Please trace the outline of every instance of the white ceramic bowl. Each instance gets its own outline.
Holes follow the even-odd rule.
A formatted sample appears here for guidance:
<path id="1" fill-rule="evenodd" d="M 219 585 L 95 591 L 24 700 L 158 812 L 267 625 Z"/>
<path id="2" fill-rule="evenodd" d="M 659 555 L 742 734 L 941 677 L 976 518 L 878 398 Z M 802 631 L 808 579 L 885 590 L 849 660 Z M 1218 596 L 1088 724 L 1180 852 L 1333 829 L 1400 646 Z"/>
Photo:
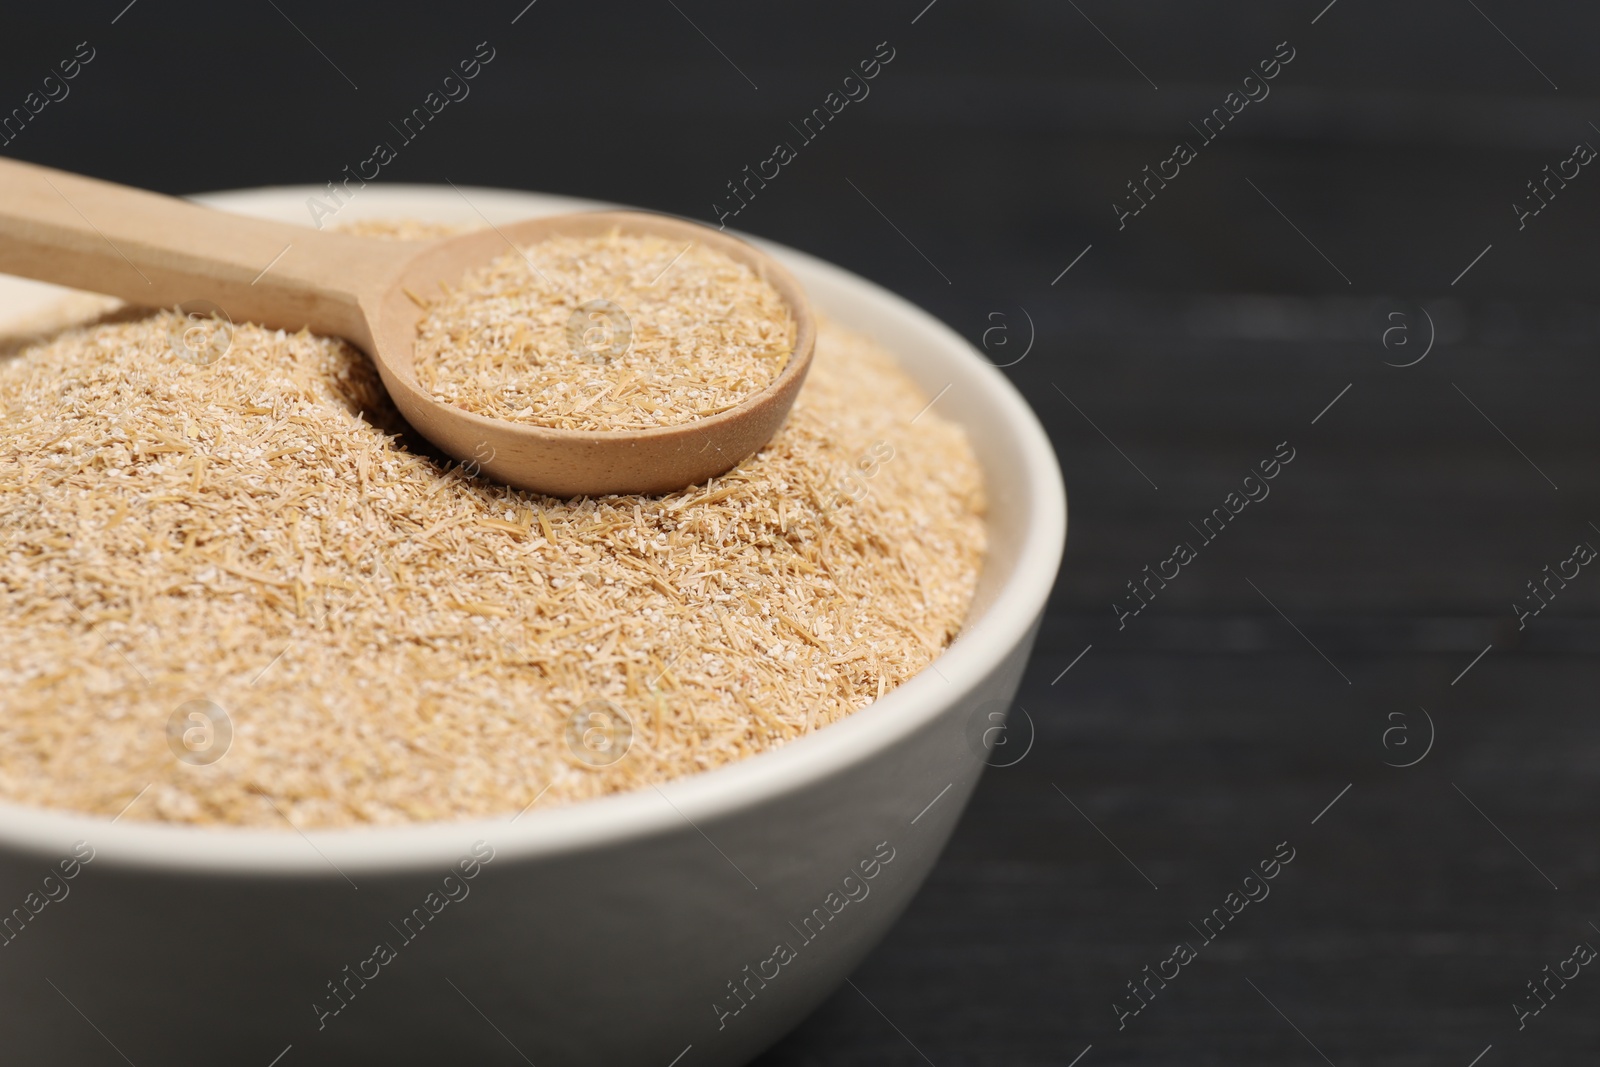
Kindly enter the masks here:
<path id="1" fill-rule="evenodd" d="M 612 1067 L 743 1063 L 781 1036 L 835 989 L 894 922 L 932 867 L 980 775 L 994 722 L 1017 688 L 1063 549 L 1066 504 L 1054 452 L 1031 411 L 1002 375 L 936 319 L 862 278 L 783 246 L 758 241 L 794 271 L 820 311 L 885 343 L 946 414 L 968 428 L 988 481 L 990 546 L 976 601 L 961 638 L 930 667 L 859 714 L 774 751 L 656 788 L 498 820 L 302 833 L 124 823 L 0 804 L 0 1044 L 5 1062 L 178 1064 L 602 1064 Z M 415 217 L 460 223 L 614 206 L 510 191 L 373 185 L 359 192 L 338 217 Z M 199 198 L 218 207 L 309 224 L 309 187 L 239 191 Z M 0 322 L 14 322 L 61 294 L 52 288 L 0 277 Z M 474 852 L 494 857 L 464 875 L 457 862 Z"/>

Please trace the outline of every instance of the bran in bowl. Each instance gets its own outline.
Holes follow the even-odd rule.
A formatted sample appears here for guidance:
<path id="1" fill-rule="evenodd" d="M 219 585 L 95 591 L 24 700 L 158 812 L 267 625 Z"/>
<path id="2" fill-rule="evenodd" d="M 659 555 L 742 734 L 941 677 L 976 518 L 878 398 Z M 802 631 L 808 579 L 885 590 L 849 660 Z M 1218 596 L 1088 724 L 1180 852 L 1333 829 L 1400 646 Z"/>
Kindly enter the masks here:
<path id="1" fill-rule="evenodd" d="M 986 548 L 981 474 L 961 428 L 941 418 L 881 345 L 824 320 L 809 377 L 784 427 L 766 447 L 727 474 L 676 494 L 557 501 L 483 480 L 407 435 L 369 361 L 344 341 L 237 325 L 222 357 L 204 367 L 178 357 L 185 321 L 175 313 L 120 310 L 54 333 L 0 362 L 0 690 L 0 800 L 134 820 L 314 828 L 501 815 L 645 786 L 755 755 L 856 712 L 928 665 L 959 632 Z M 219 715 L 216 759 L 181 758 L 197 702 Z"/>

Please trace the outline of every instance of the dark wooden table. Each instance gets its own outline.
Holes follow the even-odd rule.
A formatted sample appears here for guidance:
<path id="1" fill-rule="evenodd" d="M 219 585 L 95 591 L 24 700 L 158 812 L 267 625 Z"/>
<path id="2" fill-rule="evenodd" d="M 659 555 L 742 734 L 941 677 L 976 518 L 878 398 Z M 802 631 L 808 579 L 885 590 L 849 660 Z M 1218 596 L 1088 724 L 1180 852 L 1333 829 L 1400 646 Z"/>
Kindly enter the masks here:
<path id="1" fill-rule="evenodd" d="M 847 987 L 761 1063 L 1050 1064 L 1131 1064 L 1468 1064 L 1493 1044 L 1481 1063 L 1578 1063 L 1600 1043 L 1600 983 L 1585 969 L 1521 1030 L 1513 1007 L 1581 942 L 1600 945 L 1595 825 L 1600 728 L 1595 719 L 1598 576 L 1585 569 L 1520 631 L 1511 603 L 1583 541 L 1599 546 L 1594 478 L 1595 317 L 1565 338 L 1537 327 L 1561 309 L 1462 301 L 1460 336 L 1411 369 L 1381 366 L 1385 302 L 1375 301 L 1365 336 L 1250 337 L 1270 322 L 1359 323 L 1366 310 L 1317 301 L 1103 294 L 1054 325 L 1055 375 L 1127 459 L 1059 395 L 1028 387 L 1059 445 L 1073 507 L 1066 564 L 1019 700 L 1037 732 L 1033 749 L 1015 766 L 989 769 L 943 863 L 899 927 L 854 979 L 904 1037 Z M 1191 529 L 1284 439 L 1297 457 L 1208 545 Z M 1200 546 L 1198 557 L 1121 630 L 1112 604 L 1181 540 Z M 1285 840 L 1296 858 L 1223 929 L 1195 930 Z M 1197 954 L 1138 1011 L 1127 986 L 1166 964 L 1180 941 Z M 1504 439 L 1452 384 L 1458 385 L 1516 441 Z M 1523 324 L 1495 334 L 1497 314 Z"/>

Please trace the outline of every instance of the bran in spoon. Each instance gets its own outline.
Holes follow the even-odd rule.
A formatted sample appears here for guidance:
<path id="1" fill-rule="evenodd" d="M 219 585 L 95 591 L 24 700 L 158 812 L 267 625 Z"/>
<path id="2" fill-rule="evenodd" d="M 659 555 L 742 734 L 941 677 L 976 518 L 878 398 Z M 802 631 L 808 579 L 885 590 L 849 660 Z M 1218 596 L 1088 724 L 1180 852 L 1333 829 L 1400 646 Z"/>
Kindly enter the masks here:
<path id="1" fill-rule="evenodd" d="M 771 384 L 786 365 L 796 340 L 796 323 L 778 291 L 746 265 L 701 244 L 614 232 L 599 237 L 558 236 L 498 257 L 434 298 L 420 296 L 426 310 L 419 324 L 415 363 L 418 380 L 437 400 L 488 417 L 561 429 L 630 430 L 687 423 L 730 409 Z"/>

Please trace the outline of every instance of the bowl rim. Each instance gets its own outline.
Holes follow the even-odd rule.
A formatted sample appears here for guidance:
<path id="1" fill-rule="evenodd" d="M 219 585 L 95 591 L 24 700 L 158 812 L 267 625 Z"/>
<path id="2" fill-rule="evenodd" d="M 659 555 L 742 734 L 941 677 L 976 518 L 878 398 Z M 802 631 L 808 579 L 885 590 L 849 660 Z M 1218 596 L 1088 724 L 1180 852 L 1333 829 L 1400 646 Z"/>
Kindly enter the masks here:
<path id="1" fill-rule="evenodd" d="M 710 822 L 799 791 L 873 758 L 928 725 L 975 688 L 1027 637 L 1043 611 L 1060 564 L 1066 530 L 1066 496 L 1055 451 L 1034 412 L 1007 378 L 938 318 L 872 281 L 788 246 L 740 232 L 735 235 L 766 250 L 792 269 L 796 265 L 864 294 L 887 315 L 932 331 L 962 366 L 962 386 L 1003 411 L 1003 423 L 1023 461 L 1022 491 L 1029 506 L 1014 562 L 982 612 L 934 662 L 866 708 L 807 736 L 732 763 L 653 786 L 546 809 L 526 808 L 517 816 L 311 830 L 130 822 L 0 801 L 0 853 L 55 856 L 80 841 L 89 842 L 97 865 L 175 872 L 346 880 L 355 872 L 404 875 L 446 869 L 477 841 L 488 842 L 498 857 L 526 858 L 577 853 Z M 472 207 L 533 213 L 646 209 L 519 190 L 387 183 L 362 190 L 363 215 L 375 217 L 417 212 L 419 200 L 476 197 Z M 323 192 L 318 186 L 261 187 L 201 194 L 193 198 L 221 209 L 267 214 Z"/>

